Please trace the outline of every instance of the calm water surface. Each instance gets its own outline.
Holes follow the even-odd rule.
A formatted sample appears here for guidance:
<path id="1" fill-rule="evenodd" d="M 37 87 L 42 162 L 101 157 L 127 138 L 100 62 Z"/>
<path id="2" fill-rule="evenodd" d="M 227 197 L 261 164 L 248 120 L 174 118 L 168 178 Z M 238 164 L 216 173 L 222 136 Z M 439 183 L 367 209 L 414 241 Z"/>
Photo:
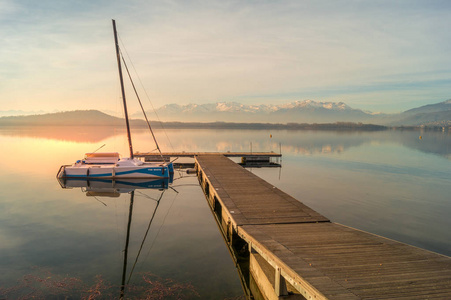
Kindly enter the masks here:
<path id="1" fill-rule="evenodd" d="M 251 169 L 255 173 L 336 222 L 384 236 L 429 250 L 451 256 L 451 137 L 450 133 L 405 131 L 360 132 L 209 130 L 167 130 L 166 134 L 159 132 L 157 137 L 164 151 L 283 151 L 283 165 L 282 169 Z M 125 155 L 128 148 L 123 130 L 110 127 L 100 128 L 0 128 L 1 155 L 0 166 L 0 293 L 9 297 L 27 296 L 71 295 L 75 297 L 89 296 L 99 290 L 105 298 L 119 295 L 130 200 L 130 194 L 126 193 L 114 198 L 89 197 L 78 188 L 62 189 L 55 178 L 60 164 L 69 164 L 106 143 L 102 151 L 117 151 Z M 154 294 L 175 292 L 183 298 L 216 299 L 236 298 L 243 294 L 237 272 L 196 178 L 185 174 L 177 174 L 171 190 L 136 190 L 135 194 L 128 257 L 127 277 L 136 289 L 125 296 L 143 295 L 151 289 Z M 133 135 L 135 151 L 144 152 L 155 149 L 147 132 L 137 130 Z M 146 238 L 143 242 L 148 225 L 160 197 L 160 203 Z M 132 274 L 131 269 L 142 243 L 142 249 Z"/>

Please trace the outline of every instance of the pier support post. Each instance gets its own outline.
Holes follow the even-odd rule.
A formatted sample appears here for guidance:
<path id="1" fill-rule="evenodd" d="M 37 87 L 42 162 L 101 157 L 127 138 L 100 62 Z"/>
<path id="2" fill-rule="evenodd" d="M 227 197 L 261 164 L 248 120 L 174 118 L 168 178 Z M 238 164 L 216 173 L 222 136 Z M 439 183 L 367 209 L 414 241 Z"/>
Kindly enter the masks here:
<path id="1" fill-rule="evenodd" d="M 263 298 L 269 300 L 292 299 L 303 299 L 305 298 L 298 294 L 293 294 L 291 295 L 288 293 L 287 284 L 284 277 L 281 274 L 281 267 L 271 265 L 267 260 L 258 253 L 250 246 L 249 249 L 250 253 L 250 257 L 249 266 L 250 273 L 254 280 L 256 285 L 263 296 Z"/>
<path id="2" fill-rule="evenodd" d="M 284 296 L 288 295 L 287 287 L 286 284 L 285 280 L 281 275 L 281 269 L 280 267 L 276 267 L 275 270 L 275 287 L 274 285 L 276 296 L 281 297 L 279 296 Z"/>
<path id="3" fill-rule="evenodd" d="M 228 220 L 226 226 L 226 230 L 227 238 L 229 243 L 232 243 L 233 230 L 232 225 L 230 220 Z"/>

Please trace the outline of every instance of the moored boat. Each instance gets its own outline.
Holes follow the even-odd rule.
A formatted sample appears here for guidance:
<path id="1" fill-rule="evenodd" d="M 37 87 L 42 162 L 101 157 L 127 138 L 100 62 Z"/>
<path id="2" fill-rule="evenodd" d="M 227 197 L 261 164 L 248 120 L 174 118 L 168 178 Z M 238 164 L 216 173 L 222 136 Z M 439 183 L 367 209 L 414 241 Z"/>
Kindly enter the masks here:
<path id="1" fill-rule="evenodd" d="M 78 160 L 72 165 L 62 165 L 57 174 L 57 178 L 85 178 L 90 179 L 94 178 L 111 179 L 123 178 L 124 179 L 157 178 L 170 178 L 174 172 L 172 162 L 144 162 L 134 157 L 126 102 L 121 63 L 121 57 L 134 87 L 134 85 L 124 60 L 121 54 L 118 41 L 115 20 L 112 20 L 116 50 L 117 61 L 120 81 L 128 140 L 130 153 L 130 157 L 126 158 L 121 158 L 118 152 L 100 153 L 86 153 L 84 159 Z M 161 152 L 149 122 L 145 113 L 138 95 L 135 88 L 134 89 L 137 97 L 154 140 L 158 151 Z"/>
<path id="2" fill-rule="evenodd" d="M 150 178 L 169 178 L 170 176 L 171 170 L 168 163 L 164 163 L 144 162 L 136 158 L 120 158 L 119 153 L 87 153 L 84 160 L 79 160 L 71 166 L 61 166 L 57 176 L 59 178 L 109 178 L 116 179 L 125 178 L 129 179 Z"/>

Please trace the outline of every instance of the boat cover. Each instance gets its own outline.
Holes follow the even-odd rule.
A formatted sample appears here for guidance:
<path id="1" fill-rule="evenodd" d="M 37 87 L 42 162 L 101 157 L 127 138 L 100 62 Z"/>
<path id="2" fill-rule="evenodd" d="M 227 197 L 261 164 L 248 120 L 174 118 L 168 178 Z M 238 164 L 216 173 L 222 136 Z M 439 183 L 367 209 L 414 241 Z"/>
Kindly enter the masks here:
<path id="1" fill-rule="evenodd" d="M 87 164 L 99 164 L 97 163 L 103 164 L 107 164 L 109 163 L 114 164 L 118 162 L 120 158 L 120 157 L 119 153 L 115 152 L 108 153 L 104 152 L 105 153 L 86 153 L 85 156 L 84 162 Z"/>

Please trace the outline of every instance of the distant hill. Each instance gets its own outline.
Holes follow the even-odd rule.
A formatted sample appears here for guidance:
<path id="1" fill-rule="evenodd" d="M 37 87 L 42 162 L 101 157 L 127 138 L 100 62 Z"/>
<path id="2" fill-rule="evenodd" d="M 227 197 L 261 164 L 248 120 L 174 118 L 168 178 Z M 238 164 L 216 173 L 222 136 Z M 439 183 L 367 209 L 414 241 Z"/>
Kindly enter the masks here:
<path id="1" fill-rule="evenodd" d="M 451 99 L 446 101 L 435 104 L 431 104 L 408 110 L 398 115 L 397 120 L 393 120 L 388 124 L 393 125 L 417 126 L 422 125 L 449 126 L 451 126 Z"/>
<path id="2" fill-rule="evenodd" d="M 427 105 L 405 111 L 403 114 L 408 115 L 413 115 L 421 113 L 423 114 L 425 113 L 440 112 L 447 111 L 451 110 L 451 99 L 447 100 L 439 103 Z"/>
<path id="3" fill-rule="evenodd" d="M 329 124 L 353 122 L 389 126 L 418 126 L 422 125 L 435 126 L 451 126 L 451 100 L 411 109 L 399 114 L 374 114 L 350 107 L 342 102 L 320 102 L 309 100 L 305 101 L 297 101 L 280 105 L 246 105 L 235 102 L 222 102 L 198 105 L 194 104 L 183 105 L 171 104 L 157 109 L 158 116 L 165 122 L 164 126 L 182 128 L 206 127 L 208 122 L 214 129 L 224 123 L 247 124 L 254 126 L 266 124 L 284 124 L 291 123 L 302 124 L 325 123 Z M 37 115 L 0 117 L 0 126 L 11 125 L 56 125 L 60 126 L 69 125 L 86 126 L 107 125 L 124 126 L 124 120 L 96 110 L 78 110 L 76 111 Z M 141 114 L 132 114 L 136 119 L 131 121 L 132 126 L 145 126 L 145 121 L 141 119 Z M 155 114 L 149 113 L 150 119 Z"/>
<path id="4" fill-rule="evenodd" d="M 74 111 L 62 112 L 37 115 L 0 117 L 0 126 L 70 126 L 74 125 L 81 126 L 110 126 L 108 125 L 123 126 L 125 123 L 124 119 L 111 116 L 97 110 L 78 110 Z M 144 120 L 131 120 L 132 125 L 145 125 Z"/>
<path id="5" fill-rule="evenodd" d="M 390 125 L 401 126 L 418 126 L 422 125 L 431 126 L 451 126 L 451 109 L 446 111 L 431 112 L 423 113 L 418 113 L 404 116 L 403 118 L 397 121 L 390 123 Z"/>

